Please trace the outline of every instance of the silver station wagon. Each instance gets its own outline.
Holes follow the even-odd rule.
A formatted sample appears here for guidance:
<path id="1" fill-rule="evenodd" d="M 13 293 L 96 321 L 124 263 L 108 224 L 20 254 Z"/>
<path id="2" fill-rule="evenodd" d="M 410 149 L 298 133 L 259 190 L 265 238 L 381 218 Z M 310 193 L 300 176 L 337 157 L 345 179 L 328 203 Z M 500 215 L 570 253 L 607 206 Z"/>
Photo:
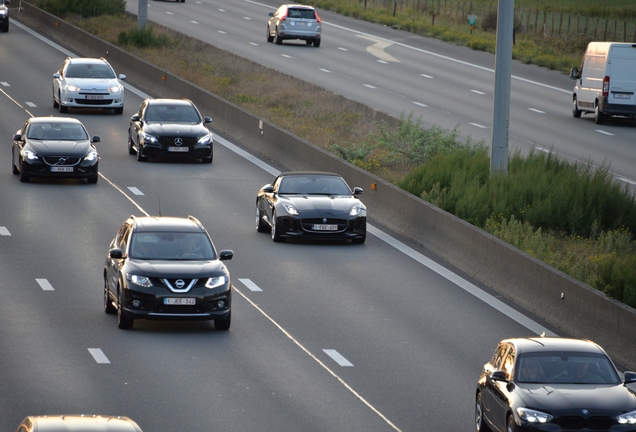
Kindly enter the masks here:
<path id="1" fill-rule="evenodd" d="M 269 13 L 269 19 L 267 27 L 267 42 L 274 42 L 279 45 L 285 40 L 305 40 L 307 45 L 313 44 L 314 47 L 319 47 L 321 42 L 321 19 L 312 6 L 289 4 L 285 4 L 280 6 L 275 13 Z"/>

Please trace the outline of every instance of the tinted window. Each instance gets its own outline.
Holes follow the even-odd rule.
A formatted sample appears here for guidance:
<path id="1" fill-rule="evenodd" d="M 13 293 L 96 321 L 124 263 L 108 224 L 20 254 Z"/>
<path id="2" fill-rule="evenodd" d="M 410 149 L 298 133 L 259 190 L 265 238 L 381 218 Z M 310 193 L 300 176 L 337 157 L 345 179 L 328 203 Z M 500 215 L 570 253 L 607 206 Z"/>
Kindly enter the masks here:
<path id="1" fill-rule="evenodd" d="M 288 16 L 291 18 L 314 19 L 315 19 L 315 14 L 314 10 L 301 8 L 290 8 L 288 12 Z"/>
<path id="2" fill-rule="evenodd" d="M 110 79 L 115 78 L 114 72 L 112 70 L 107 64 L 70 64 L 66 71 L 66 78 L 106 78 Z"/>
<path id="3" fill-rule="evenodd" d="M 290 176 L 282 178 L 278 192 L 282 194 L 313 194 L 336 195 L 351 195 L 351 191 L 342 178 L 333 176 Z"/>
<path id="4" fill-rule="evenodd" d="M 130 258 L 150 260 L 206 260 L 217 259 L 213 248 L 209 239 L 206 234 L 202 233 L 162 232 L 141 232 L 133 234 L 130 254 Z"/>
<path id="5" fill-rule="evenodd" d="M 197 110 L 191 105 L 161 105 L 153 104 L 147 107 L 145 115 L 145 120 L 148 122 L 160 122 L 183 123 L 199 123 L 201 120 Z"/>
<path id="6" fill-rule="evenodd" d="M 521 383 L 537 382 L 548 383 L 593 384 L 611 384 L 615 385 L 620 383 L 620 379 L 610 360 L 605 355 L 584 353 L 569 353 L 554 352 L 550 353 L 525 354 L 519 358 L 519 365 L 516 371 L 516 380 Z"/>
<path id="7" fill-rule="evenodd" d="M 72 123 L 32 123 L 29 127 L 27 133 L 27 138 L 31 139 L 50 140 L 87 140 L 88 136 L 84 128 L 80 124 Z"/>

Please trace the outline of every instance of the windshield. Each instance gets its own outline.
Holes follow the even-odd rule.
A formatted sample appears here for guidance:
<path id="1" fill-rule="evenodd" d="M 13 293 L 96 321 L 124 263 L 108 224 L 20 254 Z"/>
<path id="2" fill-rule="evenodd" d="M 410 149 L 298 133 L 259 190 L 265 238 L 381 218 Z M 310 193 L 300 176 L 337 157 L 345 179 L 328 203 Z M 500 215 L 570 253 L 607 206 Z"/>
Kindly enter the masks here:
<path id="1" fill-rule="evenodd" d="M 531 383 L 554 384 L 558 383 L 579 384 L 620 384 L 621 381 L 611 361 L 605 356 L 598 354 L 566 352 L 540 353 L 525 354 L 519 357 L 516 369 L 516 378 L 518 383 Z"/>
<path id="2" fill-rule="evenodd" d="M 133 234 L 130 250 L 130 257 L 135 259 L 152 260 L 211 260 L 216 258 L 212 245 L 207 235 L 203 233 L 161 232 L 143 232 Z"/>
<path id="3" fill-rule="evenodd" d="M 67 67 L 66 74 L 66 78 L 101 78 L 112 79 L 116 77 L 112 69 L 106 64 L 71 64 Z"/>
<path id="4" fill-rule="evenodd" d="M 88 135 L 85 129 L 80 124 L 74 123 L 40 123 L 30 124 L 27 131 L 27 139 L 44 140 L 71 140 L 75 141 L 88 139 Z"/>
<path id="5" fill-rule="evenodd" d="M 351 191 L 343 179 L 335 176 L 322 176 L 312 175 L 304 176 L 295 175 L 282 178 L 278 192 L 280 194 L 309 194 L 332 195 L 351 195 Z"/>
<path id="6" fill-rule="evenodd" d="M 145 116 L 146 122 L 158 122 L 181 123 L 199 123 L 201 120 L 197 111 L 192 105 L 151 105 L 146 109 Z"/>

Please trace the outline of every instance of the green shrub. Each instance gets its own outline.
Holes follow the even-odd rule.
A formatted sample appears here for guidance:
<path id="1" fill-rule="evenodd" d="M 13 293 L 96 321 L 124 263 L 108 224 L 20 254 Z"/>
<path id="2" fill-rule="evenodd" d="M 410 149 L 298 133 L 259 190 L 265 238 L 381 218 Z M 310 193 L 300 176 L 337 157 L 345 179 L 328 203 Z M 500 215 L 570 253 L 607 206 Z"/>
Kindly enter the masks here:
<path id="1" fill-rule="evenodd" d="M 167 35 L 163 34 L 157 35 L 159 36 L 154 35 L 152 27 L 147 26 L 140 29 L 136 29 L 119 33 L 117 44 L 124 47 L 129 46 L 129 47 L 146 48 L 160 48 L 169 47 L 173 43 Z"/>
<path id="2" fill-rule="evenodd" d="M 72 15 L 87 18 L 105 15 L 121 15 L 125 13 L 125 0 L 36 0 L 35 5 L 48 12 L 59 17 L 64 18 Z"/>

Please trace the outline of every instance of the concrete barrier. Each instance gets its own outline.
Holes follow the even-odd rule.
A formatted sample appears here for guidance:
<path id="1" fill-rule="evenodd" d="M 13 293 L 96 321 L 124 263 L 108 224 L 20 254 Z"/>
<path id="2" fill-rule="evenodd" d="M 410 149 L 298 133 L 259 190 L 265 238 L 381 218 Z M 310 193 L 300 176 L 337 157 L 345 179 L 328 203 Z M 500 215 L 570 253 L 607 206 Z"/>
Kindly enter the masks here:
<path id="1" fill-rule="evenodd" d="M 562 330 L 565 335 L 593 340 L 603 346 L 617 362 L 636 371 L 636 314 L 635 310 L 574 279 L 456 217 L 420 199 L 369 173 L 199 87 L 163 70 L 22 1 L 23 10 L 11 16 L 82 56 L 105 57 L 119 73 L 126 73 L 128 82 L 155 97 L 184 97 L 193 100 L 203 112 L 213 114 L 215 129 L 238 141 L 249 150 L 293 170 L 320 170 L 338 172 L 353 186 L 365 188 L 364 200 L 372 220 L 412 240 L 444 261 Z M 363 113 L 370 120 L 397 121 L 392 117 L 341 96 L 339 102 L 343 108 Z"/>

